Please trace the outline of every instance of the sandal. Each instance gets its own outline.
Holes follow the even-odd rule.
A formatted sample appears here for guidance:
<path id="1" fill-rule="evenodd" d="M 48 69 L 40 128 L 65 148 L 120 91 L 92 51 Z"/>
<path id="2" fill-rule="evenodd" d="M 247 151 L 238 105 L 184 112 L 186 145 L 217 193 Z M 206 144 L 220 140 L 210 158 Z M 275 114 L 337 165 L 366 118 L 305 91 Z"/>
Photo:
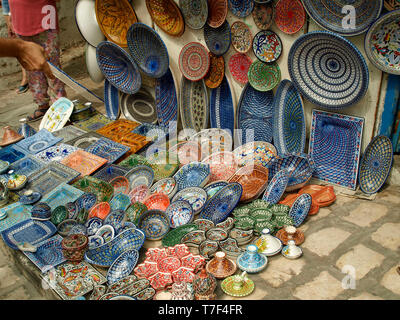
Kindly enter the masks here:
<path id="1" fill-rule="evenodd" d="M 19 87 L 16 91 L 17 94 L 21 94 L 27 92 L 29 88 L 29 83 L 27 83 L 24 85 L 19 86 Z"/>
<path id="2" fill-rule="evenodd" d="M 26 122 L 32 122 L 40 119 L 44 116 L 48 109 L 48 108 L 43 109 L 39 108 L 36 110 L 35 110 L 32 116 L 27 116 L 26 120 L 28 121 Z"/>

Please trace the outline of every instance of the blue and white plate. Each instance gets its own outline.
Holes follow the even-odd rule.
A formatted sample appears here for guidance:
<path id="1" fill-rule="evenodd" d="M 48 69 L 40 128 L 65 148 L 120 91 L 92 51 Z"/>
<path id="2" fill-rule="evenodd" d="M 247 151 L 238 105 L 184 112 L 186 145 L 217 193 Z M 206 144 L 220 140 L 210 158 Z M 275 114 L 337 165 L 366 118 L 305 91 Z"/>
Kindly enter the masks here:
<path id="1" fill-rule="evenodd" d="M 30 137 L 24 139 L 16 144 L 19 147 L 25 150 L 29 153 L 32 154 L 36 154 L 62 141 L 62 138 L 58 138 L 56 137 L 46 129 L 42 129 L 34 135 Z"/>
<path id="2" fill-rule="evenodd" d="M 70 154 L 78 150 L 78 148 L 72 146 L 67 144 L 59 143 L 61 144 L 46 149 L 36 154 L 35 153 L 35 157 L 44 163 L 48 163 L 52 161 L 60 161 L 64 158 L 68 156 Z"/>
<path id="3" fill-rule="evenodd" d="M 307 216 L 309 212 L 312 202 L 312 198 L 310 194 L 305 193 L 301 195 L 300 195 L 293 204 L 289 212 L 289 216 L 293 219 L 295 228 L 296 227 L 298 227 L 303 223 Z"/>
<path id="4" fill-rule="evenodd" d="M 364 193 L 371 194 L 378 192 L 384 184 L 391 170 L 393 162 L 393 147 L 390 139 L 385 136 L 381 135 L 375 137 L 369 144 L 365 150 L 360 162 L 359 179 L 359 184 L 361 189 Z"/>
<path id="5" fill-rule="evenodd" d="M 29 205 L 33 204 L 37 202 L 41 199 L 42 195 L 38 192 L 31 192 L 33 193 L 29 195 L 25 195 L 25 194 L 20 197 L 19 202 L 24 205 Z"/>
<path id="6" fill-rule="evenodd" d="M 171 202 L 172 203 L 176 201 L 183 200 L 185 200 L 189 202 L 193 209 L 195 215 L 199 213 L 202 210 L 206 203 L 208 196 L 207 198 L 207 193 L 202 188 L 196 187 L 189 187 L 178 192 L 173 198 Z"/>
<path id="7" fill-rule="evenodd" d="M 228 0 L 228 6 L 230 10 L 234 15 L 238 17 L 243 18 L 251 14 L 253 10 L 255 0 Z"/>
<path id="8" fill-rule="evenodd" d="M 143 184 L 150 188 L 153 183 L 154 179 L 154 173 L 153 169 L 147 166 L 143 165 L 144 166 L 136 166 L 125 175 L 126 177 L 129 181 L 131 190 L 136 187 Z"/>
<path id="9" fill-rule="evenodd" d="M 249 83 L 243 89 L 237 109 L 236 119 L 237 117 L 237 128 L 243 130 L 238 140 L 244 144 L 253 141 L 260 141 L 271 142 L 273 135 L 273 100 L 274 96 L 272 91 L 263 92 L 255 90 Z"/>
<path id="10" fill-rule="evenodd" d="M 105 138 L 100 138 L 84 150 L 90 153 L 98 156 L 107 160 L 108 160 L 108 163 L 113 163 L 120 158 L 130 150 L 130 148 L 126 146 L 109 139 Z"/>
<path id="11" fill-rule="evenodd" d="M 112 226 L 117 234 L 121 231 L 120 230 L 123 226 L 123 220 L 125 215 L 125 211 L 120 209 L 116 210 L 114 210 L 110 212 L 104 220 L 103 223 L 104 225 L 108 224 Z"/>
<path id="12" fill-rule="evenodd" d="M 207 183 L 211 175 L 210 166 L 206 164 L 198 162 L 194 162 L 187 164 L 182 167 L 178 171 L 174 176 L 178 187 L 178 191 L 191 187 L 204 187 Z"/>
<path id="13" fill-rule="evenodd" d="M 77 212 L 81 211 L 82 209 L 89 210 L 95 205 L 97 201 L 97 197 L 95 194 L 91 193 L 86 193 L 82 195 L 75 201 Z"/>
<path id="14" fill-rule="evenodd" d="M 53 268 L 65 262 L 66 260 L 63 255 L 61 243 L 63 239 L 60 235 L 55 235 L 55 236 L 45 240 L 37 244 L 37 248 L 36 252 L 31 252 L 23 251 L 24 254 L 39 268 L 42 273 L 44 273 Z"/>
<path id="15" fill-rule="evenodd" d="M 277 90 L 274 99 L 273 134 L 274 145 L 277 148 L 278 154 L 283 155 L 289 153 L 295 153 L 304 152 L 306 137 L 306 126 L 305 117 L 302 99 L 296 88 L 291 81 L 285 79 L 282 81 Z"/>
<path id="16" fill-rule="evenodd" d="M 287 169 L 283 169 L 278 172 L 274 175 L 267 188 L 262 198 L 262 200 L 264 200 L 272 204 L 275 204 L 279 202 L 281 198 L 285 191 L 289 181 L 289 173 Z"/>
<path id="17" fill-rule="evenodd" d="M 145 234 L 147 240 L 160 240 L 168 233 L 170 229 L 170 225 L 168 217 L 165 212 L 158 210 L 150 210 L 145 212 L 140 216 L 137 227 L 142 230 Z"/>
<path id="18" fill-rule="evenodd" d="M 88 237 L 88 245 L 89 249 L 93 249 L 100 246 L 104 244 L 104 239 L 100 236 L 96 235 L 92 235 Z"/>
<path id="19" fill-rule="evenodd" d="M 47 111 L 43 117 L 41 122 L 39 126 L 39 130 L 45 129 L 51 132 L 59 130 L 63 128 L 68 121 L 74 109 L 74 105 L 72 101 L 64 97 L 60 97 L 49 107 Z"/>
<path id="20" fill-rule="evenodd" d="M 2 231 L 11 227 L 25 220 L 30 219 L 31 215 L 30 210 L 31 212 L 30 207 L 23 205 L 18 202 L 14 203 L 6 206 L 2 208 L 0 208 L 0 231 Z"/>
<path id="21" fill-rule="evenodd" d="M 131 204 L 130 197 L 127 195 L 123 193 L 119 193 L 115 195 L 114 196 L 110 202 L 111 210 L 121 210 L 125 211 L 129 206 Z"/>
<path id="22" fill-rule="evenodd" d="M 0 149 L 0 160 L 9 162 L 11 164 L 23 158 L 29 154 L 28 152 L 21 148 L 20 148 L 16 145 L 11 145 L 4 148 Z"/>
<path id="23" fill-rule="evenodd" d="M 228 130 L 232 135 L 234 131 L 235 121 L 235 109 L 231 89 L 227 78 L 224 76 L 223 80 L 219 87 L 211 90 L 210 105 L 210 122 L 212 128 L 218 128 Z"/>
<path id="24" fill-rule="evenodd" d="M 20 222 L 5 230 L 1 234 L 3 239 L 6 244 L 13 249 L 18 250 L 18 245 L 22 244 L 26 242 L 30 243 L 31 245 L 35 245 L 50 237 L 56 233 L 57 229 L 55 225 L 49 221 L 36 221 L 30 219 Z"/>
<path id="25" fill-rule="evenodd" d="M 313 109 L 309 147 L 309 152 L 315 163 L 316 168 L 313 173 L 313 177 L 337 185 L 354 190 L 356 189 L 357 180 L 364 122 L 363 118 L 314 110 Z"/>
<path id="26" fill-rule="evenodd" d="M 109 164 L 111 165 L 107 165 L 95 173 L 93 176 L 94 177 L 98 179 L 102 180 L 106 182 L 110 182 L 113 179 L 119 176 L 124 176 L 129 172 L 128 168 L 121 167 L 114 164 Z"/>
<path id="27" fill-rule="evenodd" d="M 128 250 L 122 253 L 113 263 L 110 267 L 108 271 L 106 276 L 108 284 L 110 285 L 126 277 L 131 274 L 137 263 L 139 258 L 139 252 L 134 249 L 132 250 Z"/>
<path id="28" fill-rule="evenodd" d="M 204 219 L 208 219 L 216 224 L 224 221 L 227 217 L 233 210 L 239 202 L 242 195 L 243 187 L 238 183 L 229 183 L 229 184 L 216 193 L 212 198 L 208 200 L 205 206 L 200 215 L 200 218 Z"/>
<path id="29" fill-rule="evenodd" d="M 189 202 L 184 200 L 179 200 L 181 201 L 176 201 L 170 204 L 165 213 L 166 213 L 169 219 L 171 229 L 172 228 L 176 228 L 183 225 L 190 223 L 193 219 L 194 215 L 192 207 Z"/>
<path id="30" fill-rule="evenodd" d="M 98 229 L 95 235 L 102 237 L 104 239 L 104 243 L 108 243 L 109 242 L 114 238 L 116 234 L 115 230 L 111 225 L 105 224 L 103 226 Z"/>
<path id="31" fill-rule="evenodd" d="M 93 217 L 89 219 L 88 219 L 85 225 L 87 229 L 87 233 L 89 237 L 90 236 L 95 235 L 99 228 L 100 229 L 103 225 L 103 220 L 97 217 Z"/>
<path id="32" fill-rule="evenodd" d="M 84 192 L 66 183 L 62 183 L 54 189 L 49 193 L 44 196 L 43 197 L 42 201 L 48 204 L 51 208 L 53 210 L 57 207 L 61 205 L 64 205 L 69 202 L 73 202 L 77 199 L 84 194 Z M 80 212 L 77 209 L 76 212 Z"/>
<path id="33" fill-rule="evenodd" d="M 208 198 L 210 198 L 213 196 L 220 190 L 224 187 L 228 185 L 228 182 L 226 181 L 216 181 L 214 182 L 213 182 L 204 187 L 205 192 L 206 191 Z"/>
<path id="34" fill-rule="evenodd" d="M 328 109 L 335 110 L 342 109 L 355 104 L 361 100 L 365 95 L 368 89 L 369 83 L 369 72 L 367 64 L 361 52 L 348 40 L 334 33 L 326 31 L 313 31 L 301 36 L 295 41 L 290 50 L 288 58 L 288 63 L 289 73 L 293 83 L 302 95 L 315 104 Z"/>
<path id="35" fill-rule="evenodd" d="M 157 112 L 158 122 L 166 127 L 170 124 L 171 121 L 178 121 L 178 113 L 179 111 L 177 87 L 173 74 L 170 68 L 165 75 L 156 81 L 155 93 L 156 99 L 156 108 Z"/>
<path id="36" fill-rule="evenodd" d="M 104 87 L 104 100 L 107 116 L 108 118 L 112 120 L 116 120 L 119 118 L 120 114 L 119 96 L 119 92 L 117 88 L 116 88 L 106 79 L 105 78 Z"/>

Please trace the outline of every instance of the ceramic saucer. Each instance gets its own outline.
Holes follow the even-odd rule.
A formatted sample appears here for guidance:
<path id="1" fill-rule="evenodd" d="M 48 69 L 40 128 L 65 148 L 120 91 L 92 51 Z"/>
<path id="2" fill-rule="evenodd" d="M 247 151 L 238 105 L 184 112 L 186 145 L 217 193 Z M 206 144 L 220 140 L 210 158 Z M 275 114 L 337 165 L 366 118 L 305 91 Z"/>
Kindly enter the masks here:
<path id="1" fill-rule="evenodd" d="M 234 276 L 230 276 L 222 281 L 221 286 L 221 290 L 222 288 L 223 292 L 230 296 L 237 297 L 244 297 L 249 295 L 253 292 L 255 287 L 254 282 L 250 279 L 245 280 L 243 283 L 242 287 L 238 290 L 234 288 Z"/>

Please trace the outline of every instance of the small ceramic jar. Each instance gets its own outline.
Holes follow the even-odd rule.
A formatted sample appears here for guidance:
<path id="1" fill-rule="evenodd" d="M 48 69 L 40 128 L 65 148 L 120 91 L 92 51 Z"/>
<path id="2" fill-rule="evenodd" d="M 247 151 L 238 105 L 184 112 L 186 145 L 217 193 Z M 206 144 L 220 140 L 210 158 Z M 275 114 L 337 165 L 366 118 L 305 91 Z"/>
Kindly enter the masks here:
<path id="1" fill-rule="evenodd" d="M 88 246 L 88 239 L 86 235 L 80 234 L 72 234 L 63 239 L 61 243 L 64 257 L 69 261 L 74 262 L 79 262 L 83 260 L 83 258 Z"/>
<path id="2" fill-rule="evenodd" d="M 287 258 L 290 259 L 295 259 L 299 258 L 302 254 L 302 252 L 301 248 L 296 245 L 294 240 L 289 240 L 288 243 L 288 245 L 283 248 L 282 251 L 282 255 Z"/>
<path id="3" fill-rule="evenodd" d="M 194 296 L 196 300 L 213 300 L 215 297 L 214 291 L 215 291 L 217 284 L 217 282 L 214 276 L 208 273 L 204 267 L 203 267 L 200 272 L 196 274 L 193 280 L 192 284 L 194 291 Z"/>
<path id="4" fill-rule="evenodd" d="M 266 228 L 261 231 L 261 237 L 256 240 L 254 244 L 258 247 L 258 252 L 266 256 L 272 256 L 277 254 L 281 251 L 282 247 L 282 245 L 281 241 L 277 238 L 271 235 L 270 234 L 270 230 Z"/>
<path id="5" fill-rule="evenodd" d="M 268 261 L 267 257 L 258 253 L 258 249 L 256 245 L 248 245 L 245 252 L 238 257 L 237 261 L 238 267 L 242 270 L 247 272 L 248 273 L 257 273 L 261 271 L 266 268 Z"/>
<path id="6" fill-rule="evenodd" d="M 207 263 L 206 268 L 207 272 L 208 272 L 218 279 L 223 279 L 234 274 L 236 272 L 237 268 L 236 263 L 226 257 L 226 253 L 221 251 L 215 253 L 215 257 Z"/>

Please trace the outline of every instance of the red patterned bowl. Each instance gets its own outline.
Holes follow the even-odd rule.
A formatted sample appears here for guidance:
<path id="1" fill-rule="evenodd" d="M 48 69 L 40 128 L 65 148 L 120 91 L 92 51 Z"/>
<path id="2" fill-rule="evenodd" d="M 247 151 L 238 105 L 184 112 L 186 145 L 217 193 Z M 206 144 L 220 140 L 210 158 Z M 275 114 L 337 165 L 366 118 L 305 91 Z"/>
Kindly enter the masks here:
<path id="1" fill-rule="evenodd" d="M 114 189 L 114 194 L 122 193 L 127 194 L 129 193 L 129 188 L 130 184 L 128 179 L 126 177 L 122 176 L 117 176 L 119 177 L 116 177 L 109 182 L 113 187 Z"/>
<path id="2" fill-rule="evenodd" d="M 143 203 L 144 199 L 148 197 L 150 193 L 149 189 L 147 185 L 141 184 L 143 185 L 139 185 L 132 189 L 128 195 L 130 197 L 131 201 L 131 203 L 139 202 Z"/>
<path id="3" fill-rule="evenodd" d="M 111 210 L 110 204 L 107 202 L 102 202 L 100 203 L 99 203 L 90 209 L 90 210 L 88 218 L 89 219 L 93 217 L 97 217 L 104 220 L 110 212 Z"/>
<path id="4" fill-rule="evenodd" d="M 231 152 L 218 152 L 212 154 L 203 160 L 202 162 L 210 165 L 211 175 L 209 181 L 210 182 L 221 180 L 227 180 L 233 176 L 238 169 L 238 161 L 235 155 Z"/>
<path id="5" fill-rule="evenodd" d="M 149 210 L 158 210 L 165 211 L 168 207 L 170 204 L 170 200 L 168 196 L 164 193 L 154 193 L 147 197 L 143 202 Z"/>
<path id="6" fill-rule="evenodd" d="M 72 234 L 63 239 L 61 243 L 63 255 L 64 256 L 66 260 L 73 262 L 79 262 L 83 260 L 84 256 L 85 253 L 88 246 L 88 238 L 86 235 L 80 234 Z"/>

